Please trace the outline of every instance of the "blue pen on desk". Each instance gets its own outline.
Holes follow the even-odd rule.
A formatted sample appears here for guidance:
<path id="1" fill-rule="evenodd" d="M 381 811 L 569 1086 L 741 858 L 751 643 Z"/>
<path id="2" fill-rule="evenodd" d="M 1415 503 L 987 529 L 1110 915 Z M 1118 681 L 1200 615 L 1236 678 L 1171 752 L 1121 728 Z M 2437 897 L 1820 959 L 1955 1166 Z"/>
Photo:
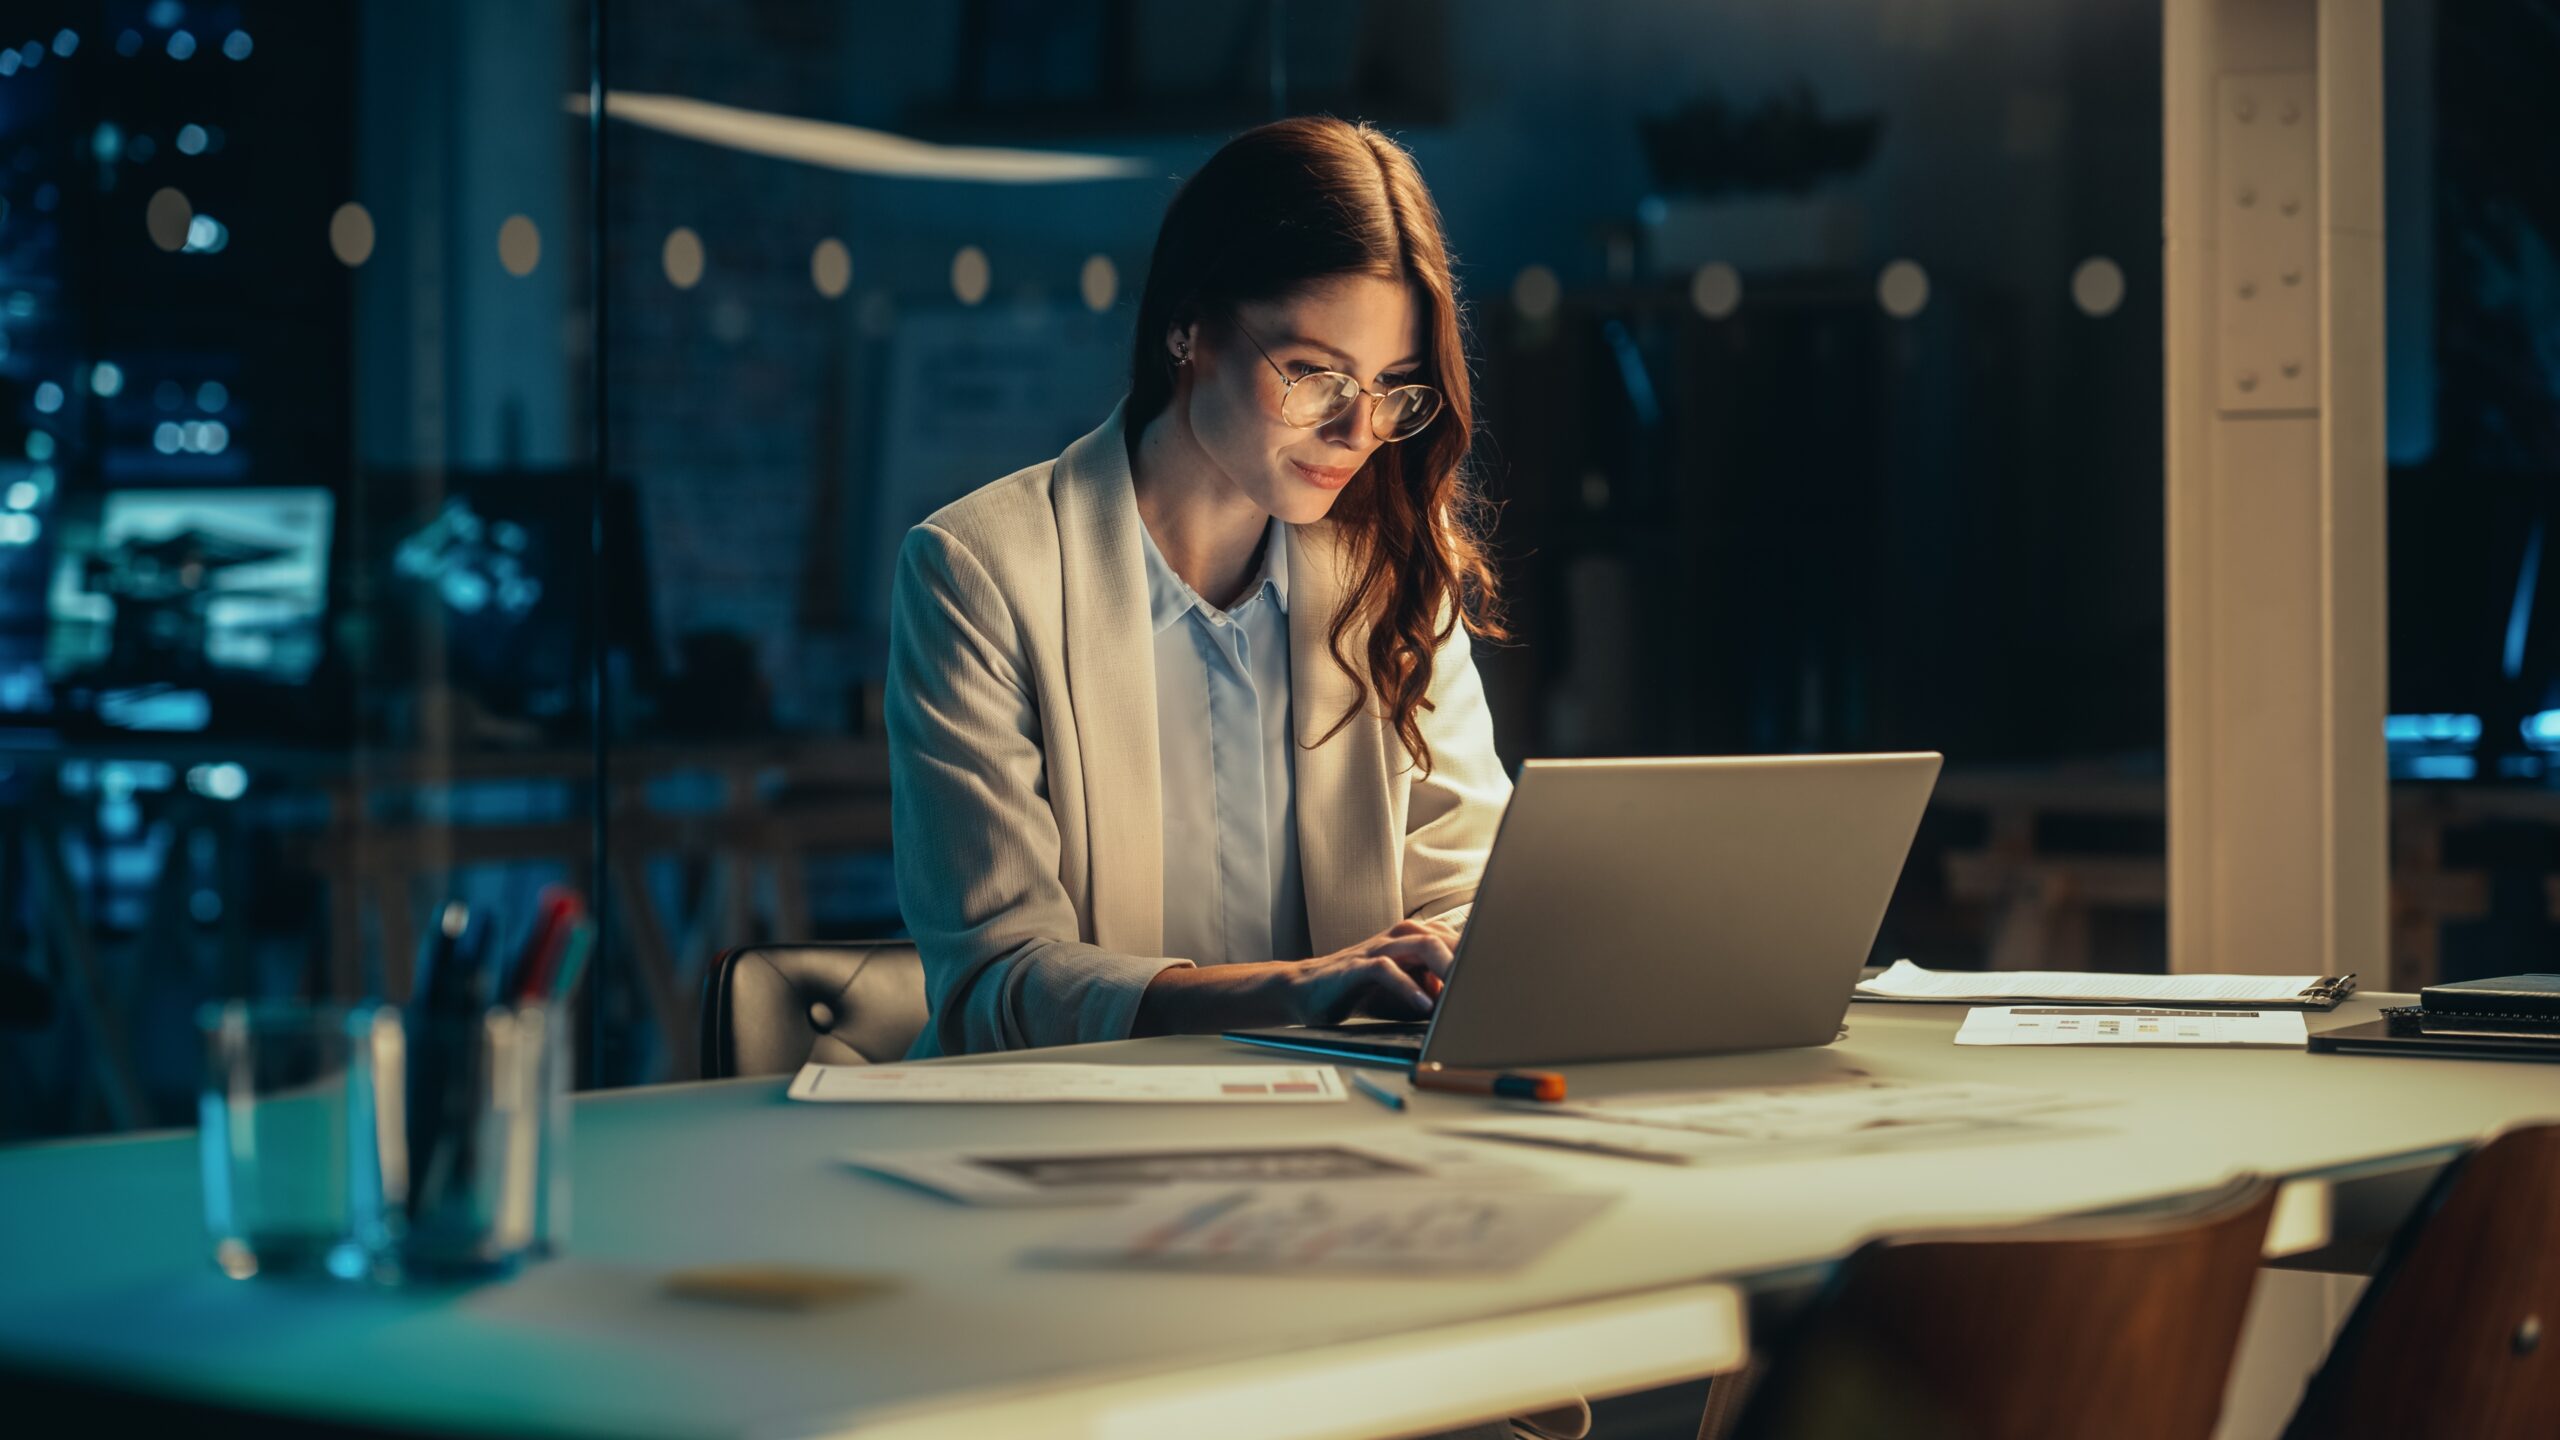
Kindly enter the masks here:
<path id="1" fill-rule="evenodd" d="M 1405 1097 L 1385 1087 L 1356 1071 L 1350 1071 L 1347 1076 L 1353 1087 L 1387 1108 L 1400 1111 L 1406 1108 Z"/>

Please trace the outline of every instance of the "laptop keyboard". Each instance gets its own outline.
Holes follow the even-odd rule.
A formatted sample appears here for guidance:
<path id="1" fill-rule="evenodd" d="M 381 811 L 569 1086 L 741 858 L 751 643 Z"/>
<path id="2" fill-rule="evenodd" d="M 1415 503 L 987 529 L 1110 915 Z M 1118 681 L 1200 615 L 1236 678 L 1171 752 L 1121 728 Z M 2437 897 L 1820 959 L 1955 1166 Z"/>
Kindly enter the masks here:
<path id="1" fill-rule="evenodd" d="M 1348 1040 L 1390 1040 L 1402 1038 L 1420 1039 L 1430 1029 L 1427 1021 L 1404 1022 L 1360 1022 L 1336 1026 L 1306 1026 L 1303 1034 Z"/>

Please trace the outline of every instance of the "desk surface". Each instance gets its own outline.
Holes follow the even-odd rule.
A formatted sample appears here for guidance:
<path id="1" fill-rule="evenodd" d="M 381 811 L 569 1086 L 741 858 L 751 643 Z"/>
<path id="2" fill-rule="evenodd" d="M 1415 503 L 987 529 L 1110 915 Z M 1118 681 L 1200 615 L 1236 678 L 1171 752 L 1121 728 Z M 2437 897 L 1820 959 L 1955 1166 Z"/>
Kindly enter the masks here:
<path id="1" fill-rule="evenodd" d="M 1330 1354 L 1372 1361 L 1500 1325 L 1553 1328 L 1673 1304 L 1644 1323 L 1691 1326 L 1672 1354 L 1564 1378 L 1597 1391 L 1732 1365 L 1739 1337 L 1717 1328 L 1719 1281 L 1749 1288 L 1835 1259 L 1885 1229 L 2123 1208 L 2204 1190 L 2243 1170 L 2301 1178 L 2431 1169 L 2460 1146 L 2515 1121 L 2560 1115 L 2560 1066 L 2232 1051 L 1954 1048 L 1962 1007 L 1857 1005 L 1847 1040 L 1823 1050 L 1575 1069 L 1575 1093 L 1819 1079 L 1854 1069 L 1893 1078 L 2011 1082 L 2104 1098 L 2073 1130 L 2027 1141 L 1689 1169 L 1500 1146 L 1501 1159 L 1622 1197 L 1596 1221 L 1519 1274 L 1490 1279 L 1233 1278 L 1022 1269 L 1014 1255 L 1077 1220 L 1076 1210 L 971 1210 L 848 1171 L 836 1158 L 852 1150 L 1008 1141 L 1353 1138 L 1392 1144 L 1397 1132 L 1478 1113 L 1478 1101 L 1423 1095 L 1402 1115 L 1359 1101 L 1326 1107 L 864 1107 L 791 1104 L 772 1079 L 595 1094 L 576 1106 L 572 1256 L 478 1290 L 432 1294 L 229 1281 L 204 1258 L 192 1133 L 0 1150 L 0 1357 L 259 1407 L 423 1425 L 625 1434 L 1010 1433 L 1011 1420 L 1057 1435 L 1076 1395 L 1210 1373 L 1281 1384 L 1272 1356 Z M 791 1260 L 901 1275 L 899 1294 L 805 1316 L 774 1316 L 660 1299 L 656 1281 L 670 1267 Z M 1056 1051 L 1059 1058 L 1159 1063 L 1283 1061 L 1199 1037 Z M 2315 1029 L 2371 1019 L 2381 996 L 2312 1017 Z M 1525 1399 L 1489 1375 L 1475 1402 L 1508 1407 Z M 1258 1410 L 1283 1434 L 1293 1407 L 1284 1388 Z M 1595 1331 L 1593 1354 L 1626 1347 Z M 1434 1401 L 1459 1419 L 1466 1395 Z"/>

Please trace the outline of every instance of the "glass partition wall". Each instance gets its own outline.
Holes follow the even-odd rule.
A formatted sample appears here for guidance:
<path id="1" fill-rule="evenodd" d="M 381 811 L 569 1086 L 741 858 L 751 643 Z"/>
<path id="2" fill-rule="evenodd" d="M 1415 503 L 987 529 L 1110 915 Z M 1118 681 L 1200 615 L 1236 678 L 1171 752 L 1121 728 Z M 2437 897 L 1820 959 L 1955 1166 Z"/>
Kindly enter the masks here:
<path id="1" fill-rule="evenodd" d="M 581 1056 L 590 1085 L 689 1076 L 705 962 L 729 944 L 895 934 L 881 701 L 889 560 L 904 529 L 940 503 L 1062 449 L 1115 403 L 1155 225 L 1179 180 L 1236 130 L 1293 112 L 1371 119 L 1411 148 L 1437 195 L 1458 260 L 1479 403 L 1476 457 L 1517 640 L 1479 649 L 1504 757 L 1940 748 L 1950 767 L 1878 944 L 1879 958 L 2157 969 L 2163 952 L 2158 5 L 1986 5 L 1311 1 L 976 0 L 883 9 L 807 0 L 272 4 L 94 0 L 12 13 L 0 59 L 0 674 L 0 1135 L 24 1136 L 185 1121 L 195 1068 L 191 1008 L 209 995 L 402 995 L 423 933 L 454 898 L 521 926 L 546 883 L 584 889 L 605 924 Z"/>
<path id="2" fill-rule="evenodd" d="M 1878 947 L 1933 963 L 2159 967 L 2163 927 L 2158 6 L 2150 0 L 2067 6 L 1445 3 L 959 3 L 856 15 L 841 6 L 647 1 L 607 7 L 607 452 L 638 517 L 630 570 L 647 640 L 612 683 L 615 790 L 736 840 L 643 847 L 673 816 L 618 811 L 609 849 L 661 915 L 667 993 L 689 1004 L 704 957 L 738 938 L 893 933 L 878 717 L 890 564 L 902 532 L 938 505 L 1059 450 L 1103 419 L 1123 388 L 1138 292 L 1158 221 L 1179 180 L 1239 128 L 1294 112 L 1372 119 L 1412 149 L 1443 210 L 1468 308 L 1484 483 L 1517 643 L 1478 648 L 1504 757 L 1941 748 L 1951 767 Z M 630 1074 L 683 1074 L 688 1013 L 626 1030 Z"/>
<path id="3" fill-rule="evenodd" d="M 588 88 L 592 20 L 583 5 L 489 0 L 315 6 L 170 0 L 29 1 L 1 22 L 0 203 L 0 924 L 0 1135 L 24 1136 L 188 1122 L 199 1060 L 192 1014 L 208 997 L 405 995 L 423 929 L 453 899 L 481 910 L 512 943 L 545 883 L 587 884 L 596 818 L 594 178 L 589 129 L 563 102 Z"/>
<path id="4" fill-rule="evenodd" d="M 2560 244 L 2560 182 L 2520 141 L 2560 125 L 2560 96 L 2529 79 L 2560 63 L 2560 6 L 2545 0 L 2495 6 L 2396 0 L 2386 6 L 2389 545 L 2393 897 L 2391 949 L 2394 988 L 2547 969 L 2560 935 L 2560 607 L 2560 557 L 2550 553 L 2560 510 Z"/>

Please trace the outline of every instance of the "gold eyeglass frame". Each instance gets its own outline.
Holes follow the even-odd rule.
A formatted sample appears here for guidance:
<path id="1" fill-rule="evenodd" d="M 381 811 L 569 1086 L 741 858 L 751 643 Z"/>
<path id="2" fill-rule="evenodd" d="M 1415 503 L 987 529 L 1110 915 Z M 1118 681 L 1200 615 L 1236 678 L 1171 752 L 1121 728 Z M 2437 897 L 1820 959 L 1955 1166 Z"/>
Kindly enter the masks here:
<path id="1" fill-rule="evenodd" d="M 1368 389 L 1357 378 L 1339 370 L 1319 369 L 1292 378 L 1268 353 L 1261 341 L 1240 322 L 1234 322 L 1236 330 L 1247 338 L 1284 383 L 1281 401 L 1281 419 L 1297 428 L 1315 429 L 1330 423 L 1358 402 L 1356 397 L 1366 395 L 1374 402 L 1366 418 L 1370 433 L 1383 443 L 1396 443 L 1416 437 L 1437 420 L 1445 406 L 1445 396 L 1434 386 L 1419 384 L 1399 386 L 1382 393 Z M 1288 400 L 1299 382 L 1327 376 L 1349 383 L 1352 397 L 1331 415 L 1303 424 L 1288 419 Z M 1389 435 L 1377 429 L 1377 419 L 1383 412 L 1384 402 L 1402 393 L 1419 391 L 1430 397 L 1431 407 L 1422 420 L 1403 434 Z"/>

